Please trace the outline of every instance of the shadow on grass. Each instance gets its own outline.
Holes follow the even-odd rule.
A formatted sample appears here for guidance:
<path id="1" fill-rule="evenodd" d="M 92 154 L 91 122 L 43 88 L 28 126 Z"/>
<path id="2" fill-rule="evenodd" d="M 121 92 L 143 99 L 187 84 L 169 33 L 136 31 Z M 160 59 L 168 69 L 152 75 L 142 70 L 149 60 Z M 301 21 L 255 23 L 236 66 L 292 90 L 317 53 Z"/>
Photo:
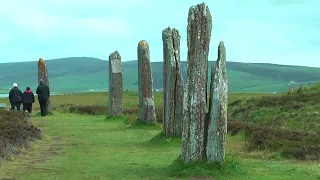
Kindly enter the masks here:
<path id="1" fill-rule="evenodd" d="M 142 144 L 149 147 L 151 146 L 155 146 L 159 147 L 160 146 L 166 147 L 171 146 L 180 147 L 181 145 L 181 138 L 179 137 L 170 137 L 166 135 L 162 132 L 160 132 L 160 133 L 156 135 L 149 140 Z"/>
<path id="2" fill-rule="evenodd" d="M 35 117 L 41 117 L 41 112 L 39 112 L 34 115 L 32 116 Z M 55 114 L 51 112 L 50 112 L 45 116 L 53 116 Z"/>
<path id="3" fill-rule="evenodd" d="M 154 124 L 146 123 L 140 120 L 137 120 L 127 126 L 128 129 L 140 129 L 155 130 L 161 130 L 162 128 L 163 127 L 159 124 Z"/>
<path id="4" fill-rule="evenodd" d="M 187 177 L 199 179 L 208 179 L 212 177 L 216 178 L 218 177 L 231 175 L 233 176 L 236 174 L 240 175 L 244 175 L 246 174 L 244 170 L 239 165 L 238 161 L 232 158 L 226 157 L 225 162 L 221 163 L 208 162 L 202 161 L 194 162 L 190 163 L 186 163 L 182 161 L 181 156 L 179 156 L 172 164 L 167 167 L 166 168 L 169 176 L 174 177 L 178 177 L 183 178 Z"/>
<path id="5" fill-rule="evenodd" d="M 124 115 L 120 115 L 114 116 L 109 115 L 105 117 L 107 118 L 104 120 L 109 121 L 115 121 L 122 120 L 126 120 L 126 117 Z"/>

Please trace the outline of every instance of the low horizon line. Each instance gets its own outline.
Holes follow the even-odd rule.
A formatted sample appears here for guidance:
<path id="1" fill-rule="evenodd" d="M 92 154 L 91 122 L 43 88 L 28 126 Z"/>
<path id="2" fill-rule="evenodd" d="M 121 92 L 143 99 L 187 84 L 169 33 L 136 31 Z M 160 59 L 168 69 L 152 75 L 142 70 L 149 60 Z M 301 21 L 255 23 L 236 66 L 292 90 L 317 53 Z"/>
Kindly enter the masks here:
<path id="1" fill-rule="evenodd" d="M 246 62 L 232 61 L 228 61 L 226 62 L 238 63 L 255 64 L 267 64 L 274 65 L 287 66 L 304 67 L 316 68 L 320 68 L 320 67 L 307 66 L 299 65 L 280 64 L 278 64 L 265 62 L 261 62 L 257 63 L 253 62 Z M 110 61 L 109 60 L 97 58 L 96 57 L 84 56 L 71 56 L 69 57 L 65 57 L 57 58 L 47 59 L 41 58 L 45 61 L 49 61 L 65 59 L 72 58 L 90 58 L 98 60 L 106 61 Z M 0 64 L 20 63 L 27 63 L 34 62 L 38 62 L 37 60 L 34 60 L 30 61 L 22 61 L 4 62 L 0 62 Z M 129 62 L 138 61 L 136 60 L 128 60 L 124 61 L 121 62 Z M 163 60 L 158 60 L 160 61 L 155 60 L 157 61 L 151 61 L 151 63 L 156 62 L 163 62 Z M 187 60 L 180 60 L 180 62 L 187 62 Z M 214 62 L 217 60 L 207 60 L 210 62 Z"/>

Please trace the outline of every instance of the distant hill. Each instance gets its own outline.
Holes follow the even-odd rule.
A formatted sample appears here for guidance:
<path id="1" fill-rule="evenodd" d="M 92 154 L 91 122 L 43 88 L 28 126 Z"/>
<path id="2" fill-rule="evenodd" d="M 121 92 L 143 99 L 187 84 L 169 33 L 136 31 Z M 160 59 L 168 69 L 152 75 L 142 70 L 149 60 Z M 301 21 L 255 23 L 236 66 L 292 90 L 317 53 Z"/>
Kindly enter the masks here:
<path id="1" fill-rule="evenodd" d="M 229 92 L 282 92 L 288 89 L 288 82 L 291 81 L 309 83 L 320 81 L 320 68 L 305 67 L 299 66 L 292 66 L 269 64 L 227 62 L 227 70 L 229 82 Z M 108 88 L 108 61 L 95 58 L 83 57 L 70 57 L 58 59 L 45 60 L 49 73 L 50 83 L 52 91 L 61 93 L 70 92 L 76 92 L 94 90 L 100 89 L 101 90 Z M 24 88 L 27 84 L 34 90 L 37 84 L 37 61 L 29 62 L 0 63 L 0 88 L 9 89 L 14 81 Z M 123 63 L 123 73 L 124 89 L 137 90 L 137 84 L 138 80 L 137 73 L 137 61 L 128 61 Z M 162 88 L 162 74 L 163 62 L 153 62 L 152 65 L 153 80 L 155 89 Z M 181 61 L 181 67 L 184 80 L 186 80 L 186 76 L 187 62 Z M 210 65 L 214 62 L 210 61 Z"/>

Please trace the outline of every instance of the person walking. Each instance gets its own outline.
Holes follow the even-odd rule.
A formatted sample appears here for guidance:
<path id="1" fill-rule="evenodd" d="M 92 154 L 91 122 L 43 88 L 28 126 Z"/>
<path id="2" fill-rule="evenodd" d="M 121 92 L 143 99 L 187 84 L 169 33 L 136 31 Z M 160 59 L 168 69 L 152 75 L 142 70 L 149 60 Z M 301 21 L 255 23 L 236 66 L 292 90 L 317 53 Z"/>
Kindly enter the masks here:
<path id="1" fill-rule="evenodd" d="M 17 109 L 17 111 L 20 111 L 20 108 L 22 100 L 22 93 L 20 89 L 18 87 L 17 83 L 13 83 L 13 88 L 10 90 L 9 95 L 9 99 L 11 106 L 11 110 Z"/>
<path id="2" fill-rule="evenodd" d="M 30 87 L 26 87 L 26 89 L 22 95 L 22 101 L 23 107 L 23 111 L 26 111 L 30 113 L 31 115 L 32 111 L 32 105 L 35 101 L 34 95 L 32 91 L 31 92 Z"/>
<path id="3" fill-rule="evenodd" d="M 44 83 L 42 79 L 41 78 L 40 83 L 36 90 L 36 94 L 38 95 L 38 99 L 41 111 L 41 116 L 46 116 L 48 112 L 47 112 L 48 110 L 48 106 L 47 108 L 48 104 L 47 105 L 48 101 L 48 100 L 50 96 L 50 91 L 49 87 L 45 84 Z"/>

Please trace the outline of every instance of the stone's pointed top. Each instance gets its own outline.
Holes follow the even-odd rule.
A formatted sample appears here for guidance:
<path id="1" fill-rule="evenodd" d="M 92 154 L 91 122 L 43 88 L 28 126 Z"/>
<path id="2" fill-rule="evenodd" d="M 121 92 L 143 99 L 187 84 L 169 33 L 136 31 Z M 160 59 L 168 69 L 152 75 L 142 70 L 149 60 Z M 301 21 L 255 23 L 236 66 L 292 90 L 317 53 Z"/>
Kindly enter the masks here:
<path id="1" fill-rule="evenodd" d="M 121 58 L 120 54 L 117 50 L 115 51 L 109 55 L 109 59 L 120 59 Z"/>
<path id="2" fill-rule="evenodd" d="M 204 3 L 196 4 L 198 5 L 193 5 L 189 8 L 189 12 L 192 11 L 198 11 L 199 9 L 203 9 L 205 12 L 208 6 L 203 2 Z"/>
<path id="3" fill-rule="evenodd" d="M 188 21 L 201 21 L 202 18 L 197 18 L 198 16 L 205 17 L 211 19 L 211 14 L 209 8 L 205 3 L 200 3 L 202 4 L 198 4 L 194 6 L 192 6 L 189 8 L 189 12 Z"/>
<path id="4" fill-rule="evenodd" d="M 171 31 L 171 28 L 169 27 L 164 29 L 163 29 L 162 33 L 166 33 Z"/>
<path id="5" fill-rule="evenodd" d="M 173 36 L 174 36 L 179 39 L 181 38 L 179 31 L 177 29 L 173 28 L 172 31 Z"/>
<path id="6" fill-rule="evenodd" d="M 165 28 L 162 32 L 163 40 L 165 37 L 176 36 L 178 37 L 176 38 L 181 38 L 179 32 L 176 28 L 172 28 L 168 27 L 169 28 Z"/>
<path id="7" fill-rule="evenodd" d="M 225 60 L 226 58 L 225 57 L 226 55 L 224 43 L 225 42 L 221 41 L 220 42 L 218 46 L 218 58 L 217 62 L 221 61 L 222 60 L 223 61 L 227 61 Z"/>
<path id="8" fill-rule="evenodd" d="M 149 46 L 147 41 L 145 40 L 141 40 L 138 45 L 139 46 Z"/>
<path id="9" fill-rule="evenodd" d="M 164 40 L 168 38 L 171 38 L 172 34 L 172 29 L 168 27 L 169 28 L 165 28 L 162 32 L 162 40 Z"/>
<path id="10" fill-rule="evenodd" d="M 39 58 L 38 65 L 39 66 L 45 66 L 44 60 L 41 58 Z"/>
<path id="11" fill-rule="evenodd" d="M 221 41 L 220 40 L 218 48 L 219 47 L 220 48 L 224 48 L 224 43 L 225 42 Z"/>

